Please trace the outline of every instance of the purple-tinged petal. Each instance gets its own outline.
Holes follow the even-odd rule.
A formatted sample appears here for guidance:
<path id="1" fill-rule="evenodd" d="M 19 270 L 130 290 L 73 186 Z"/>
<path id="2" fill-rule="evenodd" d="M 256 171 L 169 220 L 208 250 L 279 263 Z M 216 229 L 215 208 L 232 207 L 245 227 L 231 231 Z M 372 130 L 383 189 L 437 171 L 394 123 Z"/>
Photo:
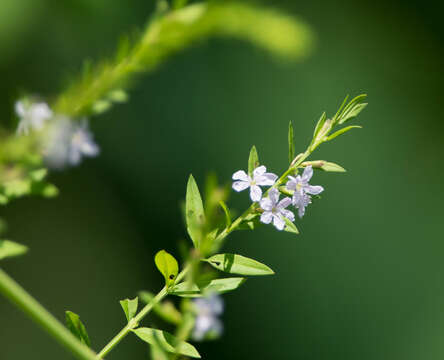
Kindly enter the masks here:
<path id="1" fill-rule="evenodd" d="M 266 173 L 256 178 L 255 180 L 258 185 L 265 186 L 270 186 L 274 185 L 278 177 L 278 176 L 272 173 Z"/>
<path id="2" fill-rule="evenodd" d="M 287 197 L 283 198 L 278 204 L 277 207 L 280 209 L 284 209 L 290 205 L 292 201 L 291 198 Z"/>
<path id="3" fill-rule="evenodd" d="M 281 210 L 281 214 L 287 218 L 292 222 L 295 220 L 295 217 L 293 212 L 289 210 L 283 209 Z"/>
<path id="4" fill-rule="evenodd" d="M 298 208 L 298 215 L 301 219 L 304 215 L 305 213 L 305 208 L 306 207 L 302 206 Z"/>
<path id="5" fill-rule="evenodd" d="M 269 192 L 269 195 L 268 195 L 273 205 L 276 205 L 278 203 L 280 194 L 279 190 L 275 188 L 271 188 Z"/>
<path id="6" fill-rule="evenodd" d="M 250 186 L 249 182 L 245 181 L 235 181 L 232 186 L 233 189 L 238 192 L 242 191 L 246 189 Z"/>
<path id="7" fill-rule="evenodd" d="M 253 174 L 253 178 L 255 179 L 259 177 L 265 173 L 266 171 L 266 167 L 262 165 L 263 166 L 260 166 L 255 169 L 254 168 Z"/>
<path id="8" fill-rule="evenodd" d="M 271 220 L 272 222 L 273 215 L 271 211 L 267 211 L 263 213 L 260 218 L 260 221 L 265 224 L 270 224 Z"/>
<path id="9" fill-rule="evenodd" d="M 325 189 L 321 186 L 316 186 L 308 185 L 304 187 L 304 191 L 309 194 L 316 195 L 321 193 Z"/>
<path id="10" fill-rule="evenodd" d="M 273 225 L 279 230 L 283 230 L 285 227 L 285 222 L 282 218 L 281 216 L 277 215 L 273 215 Z"/>
<path id="11" fill-rule="evenodd" d="M 271 211 L 274 205 L 271 200 L 267 197 L 268 198 L 264 198 L 260 201 L 260 205 L 263 210 L 267 211 Z"/>
<path id="12" fill-rule="evenodd" d="M 296 184 L 297 186 L 296 178 L 290 176 L 287 178 L 291 179 L 286 183 L 286 187 L 288 190 L 292 190 L 292 191 L 296 190 Z"/>
<path id="13" fill-rule="evenodd" d="M 308 182 L 311 178 L 313 175 L 313 170 L 311 165 L 310 165 L 305 168 L 303 173 L 302 176 L 302 181 L 304 182 Z"/>
<path id="14" fill-rule="evenodd" d="M 253 202 L 258 202 L 261 200 L 262 196 L 262 191 L 259 186 L 255 185 L 252 185 L 250 188 L 250 197 Z"/>
<path id="15" fill-rule="evenodd" d="M 239 170 L 232 175 L 232 179 L 235 180 L 248 181 L 249 183 L 250 179 L 248 175 L 247 175 L 245 171 L 241 170 Z"/>

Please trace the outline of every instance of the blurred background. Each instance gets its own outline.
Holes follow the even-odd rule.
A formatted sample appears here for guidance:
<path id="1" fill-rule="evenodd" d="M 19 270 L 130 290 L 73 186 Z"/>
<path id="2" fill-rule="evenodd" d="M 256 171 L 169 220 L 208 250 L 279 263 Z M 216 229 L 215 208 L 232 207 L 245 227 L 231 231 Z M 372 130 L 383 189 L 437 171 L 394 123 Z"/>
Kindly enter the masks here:
<path id="1" fill-rule="evenodd" d="M 99 349 L 125 324 L 118 300 L 135 296 L 139 289 L 160 289 L 163 280 L 152 264 L 154 253 L 163 248 L 178 256 L 177 241 L 185 237 L 178 203 L 184 196 L 187 177 L 192 171 L 201 187 L 209 169 L 217 172 L 221 182 L 229 182 L 232 172 L 246 167 L 249 149 L 255 143 L 261 159 L 273 172 L 280 173 L 287 167 L 287 125 L 293 119 L 297 150 L 304 150 L 323 109 L 332 116 L 346 94 L 369 93 L 369 106 L 358 118 L 363 127 L 322 146 L 313 158 L 337 162 L 349 170 L 346 174 L 316 173 L 313 182 L 326 187 L 322 199 L 309 207 L 305 218 L 297 223 L 302 235 L 279 233 L 269 226 L 254 232 L 235 232 L 228 240 L 225 250 L 248 255 L 273 267 L 277 276 L 249 280 L 240 290 L 226 295 L 225 334 L 219 341 L 198 346 L 204 359 L 299 359 L 312 360 L 436 359 L 444 357 L 444 245 L 442 231 L 443 126 L 441 105 L 444 55 L 443 48 L 442 6 L 428 1 L 384 1 L 300 2 L 278 0 L 265 2 L 306 20 L 316 34 L 315 52 L 300 63 L 280 64 L 261 51 L 238 41 L 210 40 L 171 59 L 153 75 L 143 77 L 131 93 L 131 102 L 94 119 L 91 125 L 103 154 L 69 171 L 53 174 L 51 179 L 62 191 L 56 200 L 29 198 L 16 201 L 0 211 L 9 223 L 8 237 L 32 248 L 28 256 L 3 262 L 4 268 L 61 320 L 68 309 L 79 314 L 87 327 L 95 349 Z M 26 1 L 2 0 L 0 4 L 0 114 L 4 126 L 13 123 L 13 101 L 24 91 L 46 95 L 57 93 L 79 69 L 84 58 L 99 59 L 111 54 L 120 35 L 142 27 L 154 6 L 151 1 L 101 0 Z M 69 354 L 1 297 L 0 302 L 0 359 L 71 359 Z M 148 359 L 146 345 L 130 336 L 107 357 L 111 359 Z M 249 204 L 247 193 L 233 195 L 230 204 L 241 210 Z"/>

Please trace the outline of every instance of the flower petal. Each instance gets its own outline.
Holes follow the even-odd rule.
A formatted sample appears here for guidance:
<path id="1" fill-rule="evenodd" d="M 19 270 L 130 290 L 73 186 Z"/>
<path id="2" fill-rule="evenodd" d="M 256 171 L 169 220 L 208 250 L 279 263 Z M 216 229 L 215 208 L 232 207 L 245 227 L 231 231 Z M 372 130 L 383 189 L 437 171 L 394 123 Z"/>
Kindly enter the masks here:
<path id="1" fill-rule="evenodd" d="M 304 187 L 305 192 L 309 194 L 315 195 L 319 194 L 324 191 L 324 188 L 322 186 L 318 186 L 306 185 L 308 186 Z"/>
<path id="2" fill-rule="evenodd" d="M 26 112 L 25 109 L 24 105 L 22 101 L 17 101 L 15 104 L 15 110 L 16 114 L 20 117 L 24 117 Z"/>
<path id="3" fill-rule="evenodd" d="M 260 201 L 260 205 L 262 209 L 267 211 L 271 211 L 273 207 L 273 204 L 271 200 L 267 197 L 268 198 L 264 198 Z"/>
<path id="4" fill-rule="evenodd" d="M 232 179 L 235 180 L 249 181 L 250 179 L 248 175 L 247 175 L 245 171 L 241 170 L 239 170 L 232 175 Z"/>
<path id="5" fill-rule="evenodd" d="M 246 181 L 235 181 L 234 183 L 233 181 L 232 187 L 235 191 L 239 192 L 244 190 L 248 188 L 250 185 L 250 183 Z"/>
<path id="6" fill-rule="evenodd" d="M 279 230 L 283 230 L 285 226 L 285 222 L 282 218 L 281 216 L 277 215 L 273 215 L 273 225 Z"/>
<path id="7" fill-rule="evenodd" d="M 273 218 L 273 215 L 271 211 L 265 211 L 262 215 L 261 214 L 260 221 L 265 224 L 270 224 Z"/>
<path id="8" fill-rule="evenodd" d="M 310 165 L 305 168 L 303 173 L 302 176 L 302 180 L 303 182 L 307 182 L 312 178 L 313 174 L 313 170 L 311 165 Z"/>
<path id="9" fill-rule="evenodd" d="M 293 222 L 295 220 L 295 216 L 293 212 L 289 210 L 283 209 L 281 210 L 281 214 L 287 218 L 291 221 Z"/>
<path id="10" fill-rule="evenodd" d="M 289 179 L 286 184 L 286 188 L 289 190 L 296 190 L 296 187 L 297 183 L 296 178 L 292 176 L 288 176 L 288 180 Z"/>
<path id="11" fill-rule="evenodd" d="M 304 215 L 305 213 L 305 208 L 306 207 L 302 206 L 298 208 L 298 215 L 301 219 Z"/>
<path id="12" fill-rule="evenodd" d="M 262 196 L 262 192 L 261 188 L 257 185 L 252 185 L 250 188 L 250 197 L 253 202 L 258 202 L 261 200 Z"/>
<path id="13" fill-rule="evenodd" d="M 253 177 L 255 180 L 266 172 L 266 168 L 263 164 L 262 166 L 260 166 L 255 169 L 254 169 L 253 173 Z"/>
<path id="14" fill-rule="evenodd" d="M 272 173 L 266 173 L 256 178 L 255 180 L 258 185 L 265 186 L 273 186 L 276 181 L 278 177 L 278 176 Z"/>
<path id="15" fill-rule="evenodd" d="M 280 193 L 278 189 L 274 188 L 273 188 L 269 190 L 269 195 L 268 195 L 273 205 L 277 204 L 279 200 Z"/>
<path id="16" fill-rule="evenodd" d="M 288 197 L 283 198 L 278 204 L 277 207 L 280 209 L 284 209 L 289 206 L 292 202 L 292 199 Z"/>

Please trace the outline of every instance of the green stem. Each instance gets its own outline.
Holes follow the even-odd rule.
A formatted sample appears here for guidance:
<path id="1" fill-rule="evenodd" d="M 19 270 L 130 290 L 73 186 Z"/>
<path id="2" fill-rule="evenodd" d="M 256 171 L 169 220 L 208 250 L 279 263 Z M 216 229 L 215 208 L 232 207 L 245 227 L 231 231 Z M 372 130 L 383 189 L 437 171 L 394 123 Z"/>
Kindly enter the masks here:
<path id="1" fill-rule="evenodd" d="M 0 292 L 14 304 L 45 330 L 57 341 L 74 355 L 78 360 L 92 360 L 96 359 L 96 355 L 92 350 L 82 343 L 64 326 L 16 282 L 1 269 L 0 270 Z"/>
<path id="2" fill-rule="evenodd" d="M 153 299 L 149 304 L 148 304 L 132 319 L 129 322 L 97 355 L 97 359 L 102 359 L 121 341 L 134 329 L 138 326 L 140 321 L 152 310 L 154 306 L 164 299 L 168 294 L 168 289 L 166 285 Z M 177 275 L 176 283 L 179 283 L 184 277 L 189 270 L 189 266 L 187 266 Z"/>

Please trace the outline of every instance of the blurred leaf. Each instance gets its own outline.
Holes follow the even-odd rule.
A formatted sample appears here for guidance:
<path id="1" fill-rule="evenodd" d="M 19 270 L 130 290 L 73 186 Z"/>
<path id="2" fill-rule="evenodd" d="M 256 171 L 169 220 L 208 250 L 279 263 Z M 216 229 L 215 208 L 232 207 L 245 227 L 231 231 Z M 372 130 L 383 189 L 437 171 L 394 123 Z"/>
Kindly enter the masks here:
<path id="1" fill-rule="evenodd" d="M 291 164 L 295 156 L 294 134 L 293 129 L 292 120 L 289 123 L 288 137 L 289 155 L 289 163 Z"/>
<path id="2" fill-rule="evenodd" d="M 299 232 L 295 224 L 288 219 L 289 218 L 284 217 L 284 218 L 286 225 L 284 229 L 284 231 L 293 233 L 298 234 L 299 234 Z"/>
<path id="3" fill-rule="evenodd" d="M 234 278 L 227 278 L 211 280 L 206 284 L 199 287 L 195 284 L 192 284 L 185 282 L 178 284 L 173 287 L 170 292 L 171 294 L 183 297 L 201 297 L 207 294 L 212 293 L 217 293 L 221 294 L 227 292 L 232 291 L 236 289 L 245 282 L 245 278 L 232 277 Z"/>
<path id="4" fill-rule="evenodd" d="M 28 247 L 25 246 L 12 241 L 6 240 L 0 240 L 0 260 L 1 260 L 8 257 L 13 257 L 22 255 L 28 251 Z"/>
<path id="5" fill-rule="evenodd" d="M 168 287 L 174 284 L 176 278 L 178 273 L 178 264 L 175 258 L 164 250 L 160 250 L 155 256 L 155 263 L 159 271 L 161 272 L 165 279 L 165 282 Z"/>
<path id="6" fill-rule="evenodd" d="M 133 298 L 135 299 L 125 299 L 120 301 L 120 304 L 124 312 L 128 322 L 136 315 L 138 307 L 138 297 Z"/>
<path id="7" fill-rule="evenodd" d="M 200 193 L 197 185 L 192 175 L 190 175 L 187 186 L 186 199 L 186 213 L 187 229 L 195 247 L 198 248 L 202 239 L 202 228 L 205 222 L 205 217 L 203 205 Z"/>
<path id="8" fill-rule="evenodd" d="M 166 300 L 160 303 L 154 304 L 153 309 L 154 312 L 165 321 L 176 325 L 180 323 L 182 319 L 182 314 L 179 312 L 171 301 Z M 140 300 L 147 304 L 151 303 L 154 298 L 154 294 L 147 291 L 140 291 L 139 294 Z"/>
<path id="9" fill-rule="evenodd" d="M 31 180 L 38 182 L 42 181 L 46 176 L 48 171 L 44 168 L 36 170 L 30 172 L 29 177 L 30 175 Z"/>
<path id="10" fill-rule="evenodd" d="M 355 126 L 348 126 L 341 129 L 335 132 L 329 136 L 327 137 L 327 141 L 329 141 L 349 131 L 354 128 L 363 128 L 360 126 L 353 125 Z"/>
<path id="11" fill-rule="evenodd" d="M 194 346 L 184 341 L 180 340 L 169 333 L 161 330 L 149 328 L 137 328 L 139 329 L 132 330 L 139 338 L 151 345 L 156 344 L 160 345 L 165 351 L 195 358 L 200 358 L 200 355 Z"/>
<path id="12" fill-rule="evenodd" d="M 114 102 L 119 103 L 124 103 L 128 101 L 128 95 L 124 90 L 120 89 L 116 89 L 116 90 L 111 91 L 108 96 L 109 99 Z"/>
<path id="13" fill-rule="evenodd" d="M 224 253 L 226 254 L 217 254 L 205 260 L 207 262 L 212 266 L 218 270 L 233 274 L 246 275 L 269 275 L 274 274 L 274 271 L 268 267 L 268 266 L 257 261 L 240 255 L 234 254 Z"/>
<path id="14" fill-rule="evenodd" d="M 255 146 L 253 145 L 250 151 L 248 163 L 248 173 L 250 177 L 253 177 L 253 172 L 259 165 L 259 160 L 257 151 Z"/>
<path id="15" fill-rule="evenodd" d="M 225 214 L 226 220 L 226 226 L 227 228 L 231 226 L 232 221 L 231 220 L 231 216 L 228 208 L 224 201 L 221 200 L 219 203 L 223 210 Z"/>
<path id="16" fill-rule="evenodd" d="M 92 112 L 95 114 L 101 114 L 107 111 L 111 106 L 112 105 L 110 101 L 106 100 L 99 100 L 95 102 L 92 107 Z"/>
<path id="17" fill-rule="evenodd" d="M 66 311 L 66 324 L 68 328 L 71 332 L 74 335 L 83 343 L 89 347 L 91 346 L 90 340 L 85 327 L 81 321 L 78 315 L 70 311 Z"/>

